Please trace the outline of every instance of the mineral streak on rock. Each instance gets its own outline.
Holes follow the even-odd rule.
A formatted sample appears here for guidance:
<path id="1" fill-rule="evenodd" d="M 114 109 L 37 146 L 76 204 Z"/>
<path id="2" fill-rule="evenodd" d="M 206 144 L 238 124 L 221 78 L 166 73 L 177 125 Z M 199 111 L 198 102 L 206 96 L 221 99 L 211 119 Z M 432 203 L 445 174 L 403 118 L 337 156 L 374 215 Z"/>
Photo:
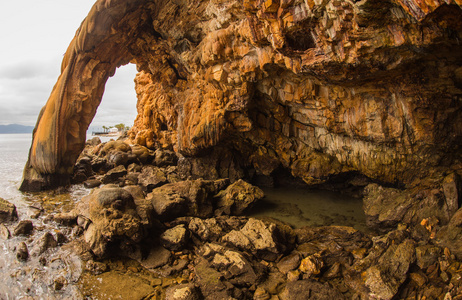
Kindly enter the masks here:
<path id="1" fill-rule="evenodd" d="M 254 168 L 260 174 L 269 175 L 280 165 L 309 184 L 321 183 L 341 172 L 354 171 L 384 182 L 410 184 L 416 180 L 452 169 L 459 170 L 460 144 L 462 132 L 462 44 L 462 2 L 458 0 L 422 1 L 418 0 L 356 1 L 319 0 L 266 1 L 260 0 L 232 1 L 98 0 L 77 32 L 63 59 L 62 73 L 38 119 L 21 190 L 42 190 L 66 183 L 76 160 L 84 145 L 86 130 L 100 102 L 106 80 L 113 75 L 118 66 L 131 62 L 137 64 L 136 86 L 138 115 L 130 135 L 133 141 L 143 146 L 168 148 L 187 156 L 200 155 L 220 144 L 248 159 L 243 163 Z"/>

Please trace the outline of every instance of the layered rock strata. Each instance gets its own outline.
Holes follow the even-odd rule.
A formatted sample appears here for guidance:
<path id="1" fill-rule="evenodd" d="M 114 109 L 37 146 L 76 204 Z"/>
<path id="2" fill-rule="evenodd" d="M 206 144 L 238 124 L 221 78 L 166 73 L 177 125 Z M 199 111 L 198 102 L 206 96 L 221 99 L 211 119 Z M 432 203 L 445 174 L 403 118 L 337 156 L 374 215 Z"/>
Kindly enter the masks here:
<path id="1" fill-rule="evenodd" d="M 460 170 L 462 60 L 461 48 L 462 14 L 460 1 L 367 0 L 363 1 L 308 0 L 304 1 L 102 1 L 97 2 L 77 32 L 63 60 L 62 73 L 37 123 L 22 186 L 22 190 L 39 190 L 66 183 L 84 143 L 86 130 L 100 101 L 106 80 L 121 64 L 136 63 L 140 72 L 136 78 L 138 115 L 131 133 L 132 140 L 149 148 L 159 146 L 190 156 L 200 156 L 219 148 L 225 150 L 226 155 L 216 155 L 217 177 L 240 177 L 251 169 L 268 176 L 281 167 L 310 184 L 323 183 L 334 175 L 356 171 L 375 180 L 389 183 L 411 185 L 423 178 Z M 239 165 L 241 170 L 234 174 L 226 174 L 229 164 Z"/>

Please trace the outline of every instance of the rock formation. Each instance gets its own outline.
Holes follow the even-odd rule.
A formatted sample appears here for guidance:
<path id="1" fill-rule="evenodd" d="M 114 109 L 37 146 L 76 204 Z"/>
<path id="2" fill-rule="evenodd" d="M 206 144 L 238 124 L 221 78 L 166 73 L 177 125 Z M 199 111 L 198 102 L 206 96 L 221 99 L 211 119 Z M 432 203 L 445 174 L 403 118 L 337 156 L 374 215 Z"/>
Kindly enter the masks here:
<path id="1" fill-rule="evenodd" d="M 417 185 L 422 178 L 440 178 L 444 174 L 460 172 L 462 69 L 462 0 L 419 1 L 415 0 L 360 1 L 306 0 L 186 1 L 98 0 L 77 32 L 63 59 L 62 73 L 38 119 L 21 190 L 42 190 L 67 183 L 76 160 L 84 145 L 86 132 L 103 94 L 105 82 L 119 66 L 129 62 L 136 63 L 139 71 L 136 81 L 138 115 L 130 135 L 133 141 L 148 148 L 163 147 L 187 156 L 204 157 L 204 164 L 214 164 L 217 177 L 240 178 L 251 169 L 257 174 L 270 175 L 282 168 L 309 184 L 319 184 L 338 174 L 356 172 L 378 181 L 407 186 Z"/>

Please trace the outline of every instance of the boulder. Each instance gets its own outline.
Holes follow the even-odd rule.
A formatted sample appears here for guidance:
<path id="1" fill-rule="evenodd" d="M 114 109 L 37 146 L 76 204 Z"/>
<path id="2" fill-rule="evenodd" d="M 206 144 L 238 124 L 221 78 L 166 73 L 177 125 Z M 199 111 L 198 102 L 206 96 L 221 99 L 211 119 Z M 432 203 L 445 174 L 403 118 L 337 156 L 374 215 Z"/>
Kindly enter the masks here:
<path id="1" fill-rule="evenodd" d="M 365 298 L 375 297 L 379 299 L 392 299 L 397 293 L 400 287 L 404 282 L 406 280 L 410 265 L 414 263 L 416 259 L 415 252 L 415 242 L 410 239 L 405 239 L 404 241 L 398 244 L 389 244 L 388 248 L 383 253 L 377 260 L 369 261 L 369 267 L 361 273 L 361 281 L 365 288 L 357 292 L 361 292 Z M 365 261 L 369 260 L 366 256 Z"/>
<path id="2" fill-rule="evenodd" d="M 237 247 L 242 250 L 252 253 L 262 259 L 272 261 L 276 260 L 278 256 L 287 251 L 292 249 L 295 241 L 294 236 L 284 230 L 283 226 L 272 223 L 266 222 L 252 218 L 250 218 L 243 228 L 239 231 L 233 230 L 223 237 L 223 241 L 228 244 Z"/>
<path id="3" fill-rule="evenodd" d="M 153 163 L 157 166 L 162 167 L 176 165 L 178 158 L 175 152 L 169 150 L 157 149 L 155 152 L 155 157 Z"/>
<path id="4" fill-rule="evenodd" d="M 127 174 L 127 171 L 124 165 L 120 165 L 114 168 L 113 168 L 106 173 L 103 177 L 101 181 L 105 184 L 117 182 L 119 179 Z"/>
<path id="5" fill-rule="evenodd" d="M 179 225 L 175 227 L 167 230 L 165 232 L 161 234 L 160 239 L 161 244 L 167 249 L 168 249 L 172 251 L 178 251 L 183 249 L 186 245 L 188 241 L 189 237 L 189 233 L 186 228 L 182 225 Z"/>
<path id="6" fill-rule="evenodd" d="M 150 199 L 155 210 L 161 220 L 171 220 L 177 217 L 184 216 L 192 216 L 204 218 L 209 217 L 213 214 L 213 196 L 226 186 L 228 181 L 224 179 L 215 181 L 198 179 L 199 180 L 189 180 L 166 184 L 153 190 L 152 192 L 148 194 L 147 199 Z"/>
<path id="7" fill-rule="evenodd" d="M 0 223 L 7 222 L 15 221 L 18 217 L 17 212 L 15 205 L 7 201 L 2 198 L 0 198 Z"/>
<path id="8" fill-rule="evenodd" d="M 154 246 L 150 248 L 148 255 L 144 258 L 141 258 L 139 261 L 143 267 L 149 270 L 155 269 L 163 266 L 169 263 L 171 260 L 172 255 L 170 251 L 161 246 L 157 245 L 159 246 Z"/>
<path id="9" fill-rule="evenodd" d="M 118 241 L 123 244 L 138 243 L 146 233 L 140 217 L 137 213 L 135 204 L 132 195 L 124 189 L 109 185 L 98 189 L 93 190 L 89 195 L 84 197 L 76 206 L 75 211 L 80 217 L 77 219 L 88 220 L 84 234 L 84 239 L 96 256 L 100 258 L 105 256 L 108 245 Z"/>
<path id="10" fill-rule="evenodd" d="M 217 199 L 217 208 L 216 213 L 221 214 L 223 213 L 227 215 L 240 215 L 247 209 L 251 208 L 255 202 L 263 198 L 264 194 L 261 189 L 250 184 L 240 179 L 239 180 L 230 185 L 226 189 L 219 192 L 216 197 Z"/>
<path id="11" fill-rule="evenodd" d="M 151 166 L 147 166 L 142 169 L 141 173 L 138 177 L 138 182 L 141 186 L 145 188 L 147 192 L 151 192 L 154 188 L 161 186 L 167 183 L 167 178 L 165 174 L 160 168 Z"/>
<path id="12" fill-rule="evenodd" d="M 203 242 L 207 241 L 209 242 L 218 240 L 223 234 L 223 230 L 215 218 L 205 219 L 196 218 L 192 218 L 188 226 L 189 230 L 194 234 L 200 238 Z"/>
<path id="13" fill-rule="evenodd" d="M 23 220 L 19 222 L 14 229 L 13 234 L 14 236 L 23 235 L 30 235 L 32 232 L 34 228 L 34 226 L 31 220 Z"/>

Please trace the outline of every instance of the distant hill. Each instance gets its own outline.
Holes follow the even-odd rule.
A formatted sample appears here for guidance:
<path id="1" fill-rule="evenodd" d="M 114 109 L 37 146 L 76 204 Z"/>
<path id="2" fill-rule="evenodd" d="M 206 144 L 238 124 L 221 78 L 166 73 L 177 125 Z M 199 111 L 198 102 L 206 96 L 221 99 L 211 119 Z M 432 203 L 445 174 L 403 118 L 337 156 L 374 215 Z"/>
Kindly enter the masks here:
<path id="1" fill-rule="evenodd" d="M 32 132 L 34 128 L 33 126 L 27 126 L 16 124 L 10 124 L 8 125 L 0 125 L 0 134 L 5 134 L 24 133 L 32 133 Z"/>

